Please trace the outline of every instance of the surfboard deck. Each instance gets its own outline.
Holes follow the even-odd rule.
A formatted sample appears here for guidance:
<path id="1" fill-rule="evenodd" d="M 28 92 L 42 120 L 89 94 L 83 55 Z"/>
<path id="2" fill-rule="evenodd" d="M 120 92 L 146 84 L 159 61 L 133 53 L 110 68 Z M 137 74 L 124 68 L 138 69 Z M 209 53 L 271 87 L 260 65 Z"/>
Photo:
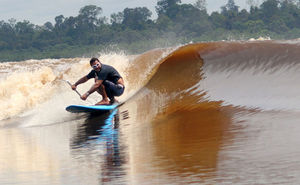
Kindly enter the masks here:
<path id="1" fill-rule="evenodd" d="M 73 113 L 102 113 L 110 111 L 117 108 L 119 106 L 116 104 L 112 105 L 93 105 L 89 106 L 83 105 L 71 105 L 67 107 L 66 106 L 66 111 Z"/>

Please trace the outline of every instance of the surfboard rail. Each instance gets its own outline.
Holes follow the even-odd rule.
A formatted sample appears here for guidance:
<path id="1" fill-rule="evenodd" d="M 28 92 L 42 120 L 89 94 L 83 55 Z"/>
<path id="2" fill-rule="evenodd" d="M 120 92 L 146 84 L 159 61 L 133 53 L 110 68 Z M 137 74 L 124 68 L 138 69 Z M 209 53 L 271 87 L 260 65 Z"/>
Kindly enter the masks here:
<path id="1" fill-rule="evenodd" d="M 114 105 L 90 105 L 92 106 L 86 105 L 71 105 L 67 107 L 66 106 L 66 111 L 73 113 L 93 113 L 100 112 L 98 113 L 105 112 L 118 108 L 117 107 L 119 106 L 116 104 L 112 104 Z"/>

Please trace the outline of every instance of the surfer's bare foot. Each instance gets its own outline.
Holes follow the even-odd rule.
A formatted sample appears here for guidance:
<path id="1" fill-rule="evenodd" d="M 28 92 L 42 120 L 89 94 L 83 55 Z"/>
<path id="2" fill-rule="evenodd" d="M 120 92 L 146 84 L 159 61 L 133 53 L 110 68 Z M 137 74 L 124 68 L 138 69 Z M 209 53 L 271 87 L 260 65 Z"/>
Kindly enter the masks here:
<path id="1" fill-rule="evenodd" d="M 108 100 L 103 100 L 99 102 L 95 105 L 110 105 L 110 101 Z"/>

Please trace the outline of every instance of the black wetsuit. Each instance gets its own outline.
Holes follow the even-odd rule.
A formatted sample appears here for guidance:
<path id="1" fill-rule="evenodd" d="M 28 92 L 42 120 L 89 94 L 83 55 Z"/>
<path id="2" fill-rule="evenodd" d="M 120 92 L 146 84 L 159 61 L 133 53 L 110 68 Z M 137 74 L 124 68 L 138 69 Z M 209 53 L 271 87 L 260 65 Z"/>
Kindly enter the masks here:
<path id="1" fill-rule="evenodd" d="M 125 87 L 121 84 L 119 84 L 117 83 L 120 78 L 122 78 L 116 69 L 111 66 L 103 64 L 101 64 L 101 69 L 102 70 L 98 71 L 93 70 L 86 76 L 88 79 L 95 78 L 98 80 L 103 80 L 103 83 L 102 83 L 105 87 L 105 88 L 107 95 L 110 99 L 112 101 L 114 100 L 114 96 L 119 96 L 123 94 Z"/>

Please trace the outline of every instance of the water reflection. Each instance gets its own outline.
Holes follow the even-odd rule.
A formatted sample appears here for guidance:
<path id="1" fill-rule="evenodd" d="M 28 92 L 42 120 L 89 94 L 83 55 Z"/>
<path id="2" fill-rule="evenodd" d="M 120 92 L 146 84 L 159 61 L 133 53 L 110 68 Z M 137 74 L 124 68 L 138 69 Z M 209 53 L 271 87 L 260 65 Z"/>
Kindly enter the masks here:
<path id="1" fill-rule="evenodd" d="M 96 153 L 98 158 L 94 160 L 100 168 L 99 172 L 99 182 L 103 183 L 122 182 L 124 181 L 125 172 L 123 167 L 126 162 L 124 155 L 124 152 L 120 146 L 119 139 L 119 113 L 117 109 L 111 112 L 98 116 L 92 115 L 85 120 L 84 124 L 81 125 L 77 132 L 76 136 L 72 138 L 71 147 L 73 152 L 72 153 L 75 158 L 82 157 L 81 155 Z"/>

